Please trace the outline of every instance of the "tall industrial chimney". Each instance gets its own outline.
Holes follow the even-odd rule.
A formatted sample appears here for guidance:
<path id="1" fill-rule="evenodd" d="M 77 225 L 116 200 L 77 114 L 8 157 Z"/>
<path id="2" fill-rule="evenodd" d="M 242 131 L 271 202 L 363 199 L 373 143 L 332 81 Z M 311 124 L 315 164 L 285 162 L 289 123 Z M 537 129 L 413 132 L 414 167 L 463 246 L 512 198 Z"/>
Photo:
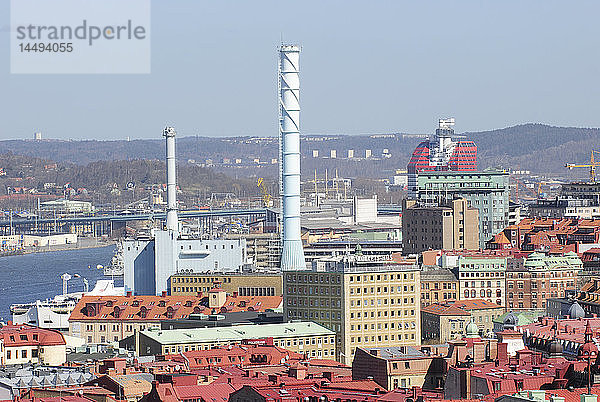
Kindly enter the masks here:
<path id="1" fill-rule="evenodd" d="M 167 178 L 167 210 L 166 225 L 167 229 L 176 232 L 178 231 L 177 200 L 176 199 L 176 169 L 175 146 L 175 137 L 176 133 L 174 127 L 166 127 L 162 133 L 166 140 L 166 156 Z"/>
<path id="2" fill-rule="evenodd" d="M 307 269 L 301 240 L 300 217 L 300 149 L 299 116 L 300 112 L 299 99 L 299 59 L 300 47 L 296 45 L 282 45 L 279 51 L 279 134 L 281 163 L 280 178 L 283 197 L 282 203 L 283 207 L 283 246 L 281 260 L 281 271 Z"/>

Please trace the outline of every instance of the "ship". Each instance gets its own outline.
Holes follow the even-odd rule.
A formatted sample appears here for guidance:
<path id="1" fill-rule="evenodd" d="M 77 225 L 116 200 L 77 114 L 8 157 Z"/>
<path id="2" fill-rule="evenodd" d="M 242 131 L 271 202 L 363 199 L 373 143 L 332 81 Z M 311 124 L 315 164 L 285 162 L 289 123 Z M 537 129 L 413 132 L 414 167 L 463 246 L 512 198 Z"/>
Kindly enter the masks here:
<path id="1" fill-rule="evenodd" d="M 11 304 L 10 309 L 13 323 L 18 325 L 25 324 L 36 326 L 41 328 L 65 331 L 69 329 L 69 325 L 68 318 L 83 295 L 111 296 L 124 294 L 123 288 L 114 286 L 113 280 L 98 280 L 92 292 L 78 292 L 58 295 L 53 298 L 28 303 L 18 304 Z"/>
<path id="2" fill-rule="evenodd" d="M 104 276 L 123 276 L 124 272 L 123 247 L 122 243 L 118 243 L 114 254 L 108 266 L 104 267 Z"/>

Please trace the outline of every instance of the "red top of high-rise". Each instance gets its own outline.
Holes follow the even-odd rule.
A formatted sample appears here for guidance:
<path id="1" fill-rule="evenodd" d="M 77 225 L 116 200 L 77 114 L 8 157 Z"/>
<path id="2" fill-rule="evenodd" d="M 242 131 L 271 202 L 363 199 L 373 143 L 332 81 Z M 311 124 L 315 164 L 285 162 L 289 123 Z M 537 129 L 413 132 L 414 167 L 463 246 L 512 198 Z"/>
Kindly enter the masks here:
<path id="1" fill-rule="evenodd" d="M 446 165 L 431 165 L 431 152 L 436 144 L 434 141 L 427 140 L 422 142 L 416 147 L 408 164 L 408 173 L 417 173 L 423 171 L 477 171 L 477 147 L 473 141 L 460 141 L 452 142 L 455 144 L 453 152 Z"/>

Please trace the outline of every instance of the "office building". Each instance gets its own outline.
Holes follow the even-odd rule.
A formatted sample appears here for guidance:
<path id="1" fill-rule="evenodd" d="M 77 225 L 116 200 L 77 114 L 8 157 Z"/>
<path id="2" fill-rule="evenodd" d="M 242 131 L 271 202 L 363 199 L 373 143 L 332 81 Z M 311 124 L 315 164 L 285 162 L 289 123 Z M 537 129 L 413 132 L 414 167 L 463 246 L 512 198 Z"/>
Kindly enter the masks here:
<path id="1" fill-rule="evenodd" d="M 194 296 L 201 292 L 205 293 L 216 287 L 220 287 L 229 294 L 236 294 L 240 296 L 280 296 L 284 293 L 282 292 L 283 280 L 281 274 L 243 274 L 233 273 L 229 274 L 221 273 L 180 273 L 173 275 L 170 279 L 170 294 L 174 296 L 187 295 Z"/>
<path id="2" fill-rule="evenodd" d="M 472 250 L 479 249 L 479 211 L 475 208 L 469 207 L 466 199 L 462 198 L 449 201 L 440 206 L 434 205 L 430 206 L 421 204 L 414 200 L 404 200 L 402 217 L 403 249 L 403 254 L 417 254 L 430 249 L 438 250 L 442 249 L 451 250 L 467 249 Z"/>
<path id="3" fill-rule="evenodd" d="M 149 356 L 163 354 L 172 354 L 199 350 L 203 350 L 243 343 L 273 345 L 281 347 L 289 351 L 306 354 L 313 357 L 331 359 L 335 354 L 336 345 L 334 332 L 313 322 L 289 322 L 281 324 L 243 325 L 232 327 L 185 329 L 161 330 L 147 330 L 138 332 L 133 336 L 125 340 L 120 344 L 130 349 L 134 347 L 139 356 Z"/>
<path id="4" fill-rule="evenodd" d="M 341 362 L 350 363 L 356 347 L 412 346 L 420 344 L 420 271 L 414 262 L 397 262 L 379 257 L 352 254 L 344 256 L 314 261 L 312 270 L 284 274 L 284 316 L 289 320 L 302 319 L 316 322 L 336 332 L 338 348 L 335 358 Z"/>

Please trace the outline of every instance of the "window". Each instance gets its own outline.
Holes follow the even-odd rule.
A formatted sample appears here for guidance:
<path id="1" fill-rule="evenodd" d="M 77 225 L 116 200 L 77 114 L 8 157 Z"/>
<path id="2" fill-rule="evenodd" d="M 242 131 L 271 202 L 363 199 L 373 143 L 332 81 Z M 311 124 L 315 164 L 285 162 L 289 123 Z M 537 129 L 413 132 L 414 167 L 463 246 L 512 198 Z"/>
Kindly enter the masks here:
<path id="1" fill-rule="evenodd" d="M 23 358 L 27 358 L 27 350 L 22 350 L 21 353 L 21 357 Z"/>

